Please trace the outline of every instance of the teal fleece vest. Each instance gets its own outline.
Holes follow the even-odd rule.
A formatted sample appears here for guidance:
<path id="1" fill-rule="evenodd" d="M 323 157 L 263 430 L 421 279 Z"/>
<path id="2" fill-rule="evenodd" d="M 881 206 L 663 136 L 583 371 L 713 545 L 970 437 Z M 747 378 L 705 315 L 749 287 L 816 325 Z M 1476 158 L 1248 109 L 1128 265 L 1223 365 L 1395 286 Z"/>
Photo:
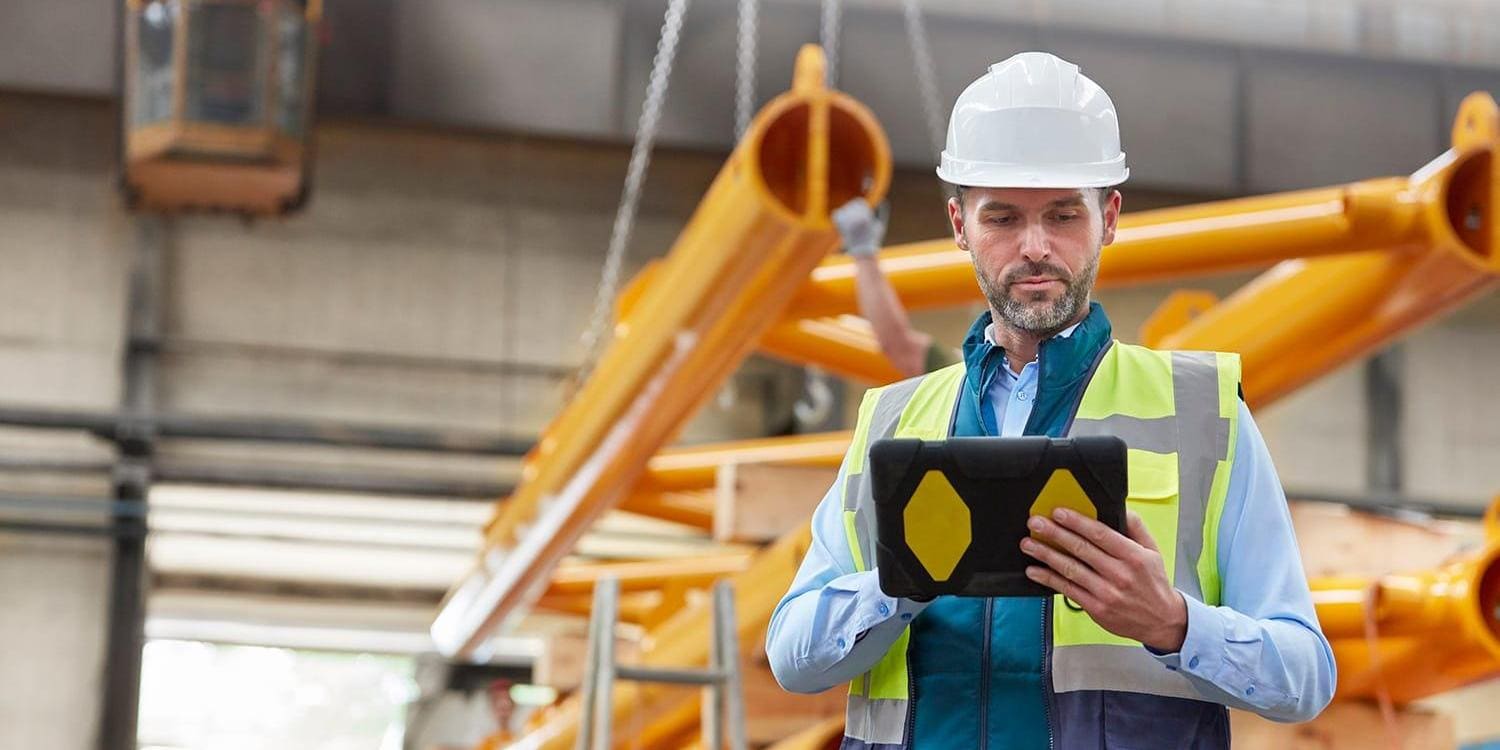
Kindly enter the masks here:
<path id="1" fill-rule="evenodd" d="M 994 750 L 1026 750 L 1049 747 L 1048 693 L 1043 681 L 1045 598 L 1007 598 L 983 599 L 940 597 L 913 621 L 908 660 L 914 678 L 913 747 L 922 749 L 987 748 Z M 1039 389 L 1024 434 L 1062 437 L 1094 367 L 1112 340 L 1111 326 L 1101 307 L 1093 302 L 1088 315 L 1070 337 L 1045 340 L 1039 350 Z M 963 347 L 967 373 L 951 430 L 953 436 L 998 435 L 992 410 L 983 406 L 983 396 L 1002 365 L 1003 351 L 983 338 L 992 316 L 986 311 L 972 325 Z"/>

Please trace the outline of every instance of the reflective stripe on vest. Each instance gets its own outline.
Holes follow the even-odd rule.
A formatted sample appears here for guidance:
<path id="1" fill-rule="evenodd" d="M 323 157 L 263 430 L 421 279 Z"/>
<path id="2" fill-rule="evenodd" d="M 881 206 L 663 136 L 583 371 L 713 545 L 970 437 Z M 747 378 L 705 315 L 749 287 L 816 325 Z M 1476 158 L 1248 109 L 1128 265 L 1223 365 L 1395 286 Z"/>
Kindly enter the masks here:
<path id="1" fill-rule="evenodd" d="M 1163 555 L 1169 578 L 1177 588 L 1211 605 L 1218 603 L 1217 534 L 1237 435 L 1239 360 L 1234 354 L 1158 351 L 1114 342 L 1102 358 L 1083 394 L 1069 436 L 1116 434 L 1128 445 L 1129 507 L 1141 515 Z M 946 439 L 967 368 L 962 363 L 865 393 L 846 463 L 843 506 L 846 535 L 856 570 L 864 571 L 873 560 L 874 520 L 872 491 L 864 464 L 870 442 L 887 437 Z M 1071 609 L 1058 597 L 1054 600 L 1053 675 L 1055 691 L 1119 690 L 1202 700 L 1185 677 L 1162 668 L 1139 643 L 1105 632 L 1085 613 Z M 846 716 L 846 736 L 873 745 L 904 745 L 908 711 L 907 628 L 875 667 L 851 683 Z"/>
<path id="2" fill-rule="evenodd" d="M 865 571 L 874 559 L 874 520 L 872 490 L 864 464 L 870 442 L 891 437 L 933 440 L 947 438 L 949 424 L 966 371 L 962 362 L 925 375 L 866 392 L 846 463 L 843 510 L 846 534 L 856 571 Z M 909 676 L 906 659 L 910 630 L 907 626 L 882 659 L 872 669 L 851 683 L 846 710 L 845 736 L 873 745 L 900 745 L 904 740 L 909 703 Z"/>
<path id="3" fill-rule="evenodd" d="M 1128 506 L 1140 515 L 1162 553 L 1169 581 L 1182 592 L 1210 605 L 1218 605 L 1217 536 L 1237 434 L 1239 369 L 1238 355 L 1197 352 L 1163 352 L 1117 343 L 1106 353 L 1085 391 L 1068 436 L 1116 435 L 1128 445 Z M 1053 683 L 1055 691 L 1116 690 L 1201 700 L 1201 696 L 1180 672 L 1165 670 L 1138 642 L 1108 633 L 1083 612 L 1055 598 L 1053 610 Z"/>

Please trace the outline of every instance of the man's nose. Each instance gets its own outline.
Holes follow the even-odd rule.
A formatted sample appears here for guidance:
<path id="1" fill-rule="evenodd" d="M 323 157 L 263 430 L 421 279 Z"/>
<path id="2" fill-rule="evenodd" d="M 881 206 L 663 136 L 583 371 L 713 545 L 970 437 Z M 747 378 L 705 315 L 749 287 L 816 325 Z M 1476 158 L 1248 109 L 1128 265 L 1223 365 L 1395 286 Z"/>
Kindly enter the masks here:
<path id="1" fill-rule="evenodd" d="M 1036 262 L 1045 259 L 1050 255 L 1050 251 L 1046 236 L 1041 226 L 1032 225 L 1025 230 L 1020 239 L 1020 255 L 1028 261 Z"/>

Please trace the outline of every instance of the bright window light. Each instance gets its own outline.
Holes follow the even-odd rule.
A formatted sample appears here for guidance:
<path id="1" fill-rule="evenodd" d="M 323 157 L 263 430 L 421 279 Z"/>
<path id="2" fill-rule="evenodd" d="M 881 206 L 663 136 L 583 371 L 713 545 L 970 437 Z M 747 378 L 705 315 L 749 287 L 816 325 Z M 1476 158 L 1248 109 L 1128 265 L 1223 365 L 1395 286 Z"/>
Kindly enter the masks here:
<path id="1" fill-rule="evenodd" d="M 279 648 L 221 645 L 194 641 L 152 640 L 144 647 L 139 738 L 140 747 L 179 750 L 260 750 L 271 746 L 283 750 L 400 750 L 406 704 L 416 697 L 412 659 L 398 656 L 304 651 Z"/>

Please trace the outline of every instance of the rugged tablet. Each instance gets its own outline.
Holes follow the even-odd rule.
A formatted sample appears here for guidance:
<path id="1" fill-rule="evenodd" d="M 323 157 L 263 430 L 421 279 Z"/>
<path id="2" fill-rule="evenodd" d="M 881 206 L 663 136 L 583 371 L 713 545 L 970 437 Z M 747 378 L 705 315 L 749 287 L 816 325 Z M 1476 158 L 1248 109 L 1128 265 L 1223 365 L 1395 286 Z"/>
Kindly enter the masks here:
<path id="1" fill-rule="evenodd" d="M 1048 515 L 1056 507 L 1067 507 L 1094 517 L 1124 534 L 1127 485 L 1126 444 L 1117 437 L 1041 438 L 953 438 L 943 441 L 886 438 L 871 445 L 869 456 L 876 519 L 876 558 L 881 588 L 888 596 L 925 598 L 943 594 L 973 596 L 1044 596 L 1053 591 L 1026 578 L 1024 568 L 1040 563 L 1019 550 L 1020 540 L 1030 533 L 1026 524 L 1030 515 Z"/>

